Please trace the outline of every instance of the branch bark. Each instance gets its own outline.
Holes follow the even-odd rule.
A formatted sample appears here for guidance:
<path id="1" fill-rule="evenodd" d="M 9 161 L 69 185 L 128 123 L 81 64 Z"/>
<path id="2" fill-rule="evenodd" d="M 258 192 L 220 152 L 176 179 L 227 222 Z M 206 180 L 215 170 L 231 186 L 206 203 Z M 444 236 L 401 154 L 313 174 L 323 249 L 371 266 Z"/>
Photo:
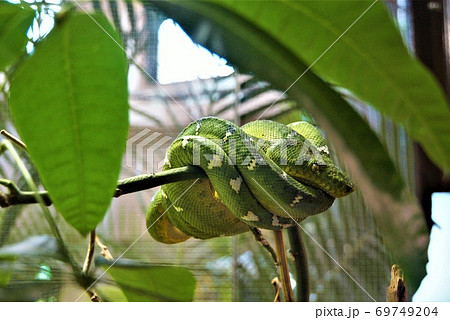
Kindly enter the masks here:
<path id="1" fill-rule="evenodd" d="M 302 302 L 308 302 L 310 293 L 309 288 L 309 281 L 308 262 L 307 257 L 306 250 L 302 236 L 299 226 L 294 226 L 288 229 L 288 233 L 290 245 L 290 253 L 294 263 L 295 269 L 295 279 L 297 283 L 296 287 L 297 297 L 297 301 Z"/>
<path id="2" fill-rule="evenodd" d="M 295 302 L 293 292 L 291 287 L 290 278 L 287 262 L 287 260 L 284 243 L 282 230 L 274 230 L 273 233 L 274 233 L 276 248 L 279 264 L 279 272 L 283 295 L 286 302 Z"/>
<path id="3" fill-rule="evenodd" d="M 187 166 L 168 170 L 153 174 L 141 175 L 125 179 L 119 181 L 114 197 L 119 197 L 123 195 L 145 190 L 162 185 L 164 184 L 193 179 L 206 176 L 206 175 L 202 169 L 196 166 Z M 39 203 L 34 192 L 20 190 L 12 181 L 6 180 L 0 180 L 0 183 L 9 189 L 9 194 L 0 193 L 0 207 L 8 207 L 12 205 Z M 39 194 L 47 205 L 53 204 L 47 192 L 48 191 L 40 191 Z"/>

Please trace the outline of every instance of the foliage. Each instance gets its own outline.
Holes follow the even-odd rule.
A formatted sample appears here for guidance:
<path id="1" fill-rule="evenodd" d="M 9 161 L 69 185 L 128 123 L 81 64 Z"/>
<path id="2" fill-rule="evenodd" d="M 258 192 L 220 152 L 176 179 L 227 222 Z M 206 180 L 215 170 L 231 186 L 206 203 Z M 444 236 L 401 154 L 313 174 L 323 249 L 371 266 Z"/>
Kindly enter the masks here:
<path id="1" fill-rule="evenodd" d="M 450 170 L 450 138 L 448 124 L 450 120 L 450 114 L 444 94 L 437 82 L 418 61 L 410 55 L 384 4 L 380 1 L 335 1 L 329 2 L 305 1 L 261 2 L 257 4 L 238 1 L 221 1 L 217 6 L 248 21 L 254 29 L 266 34 L 274 39 L 290 53 L 312 68 L 315 73 L 333 85 L 345 88 L 357 97 L 404 126 L 410 136 L 418 141 L 433 161 L 447 172 Z M 349 135 L 340 130 L 339 133 L 347 140 Z M 346 115 L 340 112 L 341 119 Z M 291 21 L 288 28 L 286 21 Z"/>
<path id="2" fill-rule="evenodd" d="M 418 240 L 424 229 L 412 200 L 405 196 L 405 183 L 379 137 L 346 99 L 346 94 L 368 103 L 405 129 L 410 136 L 420 143 L 434 162 L 447 173 L 450 169 L 450 114 L 442 92 L 433 78 L 408 52 L 386 9 L 381 1 L 316 2 L 312 1 L 254 2 L 225 1 L 147 1 L 181 24 L 194 40 L 226 58 L 242 71 L 250 72 L 281 90 L 289 89 L 283 97 L 290 104 L 276 116 L 300 118 L 291 108 L 298 106 L 309 112 L 322 128 L 336 148 L 339 157 L 349 169 L 361 190 L 367 203 L 375 209 L 378 226 L 394 260 L 402 265 L 414 289 L 424 274 L 425 243 Z M 0 2 L 0 71 L 6 73 L 8 83 L 2 87 L 20 136 L 28 146 L 30 156 L 57 209 L 67 222 L 84 236 L 102 221 L 108 208 L 118 177 L 128 129 L 127 60 L 120 44 L 120 34 L 125 35 L 123 31 L 116 31 L 102 14 L 87 15 L 71 9 L 60 14 L 52 31 L 37 41 L 32 50 L 26 51 L 27 40 L 26 33 L 33 21 L 36 12 L 24 3 L 17 5 Z M 190 301 L 193 297 L 195 281 L 187 270 L 174 267 L 124 264 L 108 269 L 112 281 L 98 284 L 99 292 L 109 299 Z M 6 287 L 13 277 L 7 266 L 18 256 L 26 256 L 22 247 L 4 248 L 0 274 L 0 284 Z M 59 246 L 52 246 L 55 255 L 46 258 L 67 261 L 76 272 L 66 246 L 58 236 L 39 243 L 46 247 L 56 241 Z M 355 241 L 368 232 L 364 229 L 352 234 L 349 220 L 341 218 L 344 236 Z M 244 102 L 271 87 L 250 82 L 251 88 L 238 102 Z M 328 214 L 329 222 L 310 221 L 322 242 L 329 242 L 320 233 L 335 223 Z M 380 239 L 367 236 L 367 244 L 375 248 L 374 260 L 385 258 Z M 360 247 L 349 253 L 329 245 L 328 250 L 348 259 L 350 268 L 355 254 L 359 254 Z M 165 291 L 165 282 L 171 280 L 185 283 L 184 291 Z M 256 113 L 238 111 L 236 119 L 244 122 Z M 216 110 L 215 114 L 224 114 L 236 106 L 230 103 Z M 331 278 L 334 288 L 349 285 L 341 278 Z M 314 263 L 317 278 L 325 275 L 319 263 Z M 256 114 L 262 115 L 273 106 L 262 105 Z M 255 258 L 256 263 L 262 271 L 268 265 Z M 153 118 L 154 123 L 164 126 L 164 121 Z M 120 29 L 118 17 L 114 16 L 116 28 Z M 221 99 L 234 91 L 230 90 L 217 98 Z M 149 276 L 162 283 L 150 283 Z M 10 210 L 15 219 L 20 212 Z M 316 254 L 317 261 L 325 258 Z M 353 219 L 357 213 L 352 206 Z M 134 11 L 128 2 L 129 13 Z"/>
<path id="3" fill-rule="evenodd" d="M 101 15 L 92 15 L 98 25 L 88 15 L 75 13 L 62 17 L 50 34 L 42 42 L 37 45 L 32 56 L 18 66 L 11 79 L 10 106 L 16 128 L 24 141 L 55 206 L 69 223 L 85 235 L 101 221 L 110 203 L 117 184 L 128 128 L 127 66 L 124 51 L 117 45 L 118 37 L 105 17 Z"/>
<path id="4" fill-rule="evenodd" d="M 26 52 L 27 32 L 36 12 L 25 5 L 16 5 L 1 3 L 0 12 L 4 26 L 0 35 L 2 46 L 0 53 L 2 71 L 10 72 L 9 81 L 9 104 L 15 126 L 19 132 L 51 198 L 57 209 L 67 222 L 84 235 L 95 228 L 104 217 L 116 188 L 128 131 L 127 61 L 117 33 L 104 15 L 90 15 L 69 11 L 59 15 L 54 27 L 48 35 L 38 40 L 31 51 Z M 57 234 L 57 239 L 45 235 L 30 237 L 22 242 L 3 247 L 0 251 L 2 261 L 1 285 L 11 293 L 8 299 L 37 300 L 39 288 L 45 291 L 45 284 L 30 284 L 35 287 L 25 287 L 14 279 L 18 276 L 13 269 L 18 265 L 14 262 L 18 257 L 32 259 L 45 259 L 52 265 L 52 260 L 59 260 L 70 265 L 78 282 L 83 283 L 83 276 L 62 238 L 50 214 L 51 230 Z M 196 281 L 188 270 L 166 266 L 152 268 L 150 276 L 158 275 L 153 284 L 158 288 L 163 288 L 167 281 L 161 274 L 169 274 L 172 279 L 179 282 L 186 281 L 183 291 L 177 290 L 153 294 L 153 300 L 187 301 L 192 299 Z M 129 278 L 125 280 L 120 275 L 124 267 L 117 266 L 109 270 L 118 279 L 112 285 L 124 287 L 125 294 L 130 300 L 134 297 L 126 287 L 133 284 Z M 147 267 L 137 273 L 136 278 L 149 274 Z M 13 214 L 10 221 L 15 221 L 21 211 L 9 210 Z M 7 237 L 12 225 L 4 224 L 4 236 Z M 52 288 L 56 288 L 50 276 L 47 283 Z M 36 270 L 30 265 L 20 263 L 26 269 Z M 129 275 L 137 272 L 128 270 Z"/>
<path id="5" fill-rule="evenodd" d="M 24 8 L 4 2 L 0 2 L 0 71 L 14 63 L 20 56 L 24 52 L 25 46 L 28 41 L 26 33 L 35 15 L 34 11 L 28 8 Z"/>
<path id="6" fill-rule="evenodd" d="M 137 302 L 144 301 L 150 302 L 157 301 L 192 301 L 195 287 L 196 281 L 191 272 L 185 268 L 170 266 L 159 266 L 125 259 L 121 259 L 113 264 L 104 260 L 99 260 L 99 265 L 104 265 L 107 272 L 115 281 L 122 290 L 128 301 L 133 301 Z"/>
<path id="7" fill-rule="evenodd" d="M 409 54 L 383 3 L 360 1 L 319 2 L 307 1 L 257 2 L 216 1 L 198 2 L 156 1 L 151 3 L 178 22 L 196 41 L 224 57 L 244 71 L 250 71 L 282 90 L 288 89 L 288 94 L 313 116 L 335 146 L 340 159 L 344 162 L 363 193 L 365 201 L 373 208 L 378 216 L 379 225 L 391 253 L 409 275 L 411 287 L 416 288 L 425 273 L 425 242 L 418 239 L 427 233 L 419 211 L 409 196 L 399 175 L 386 150 L 370 127 L 339 94 L 348 91 L 390 117 L 392 121 L 403 126 L 409 135 L 419 142 L 433 160 L 444 170 L 450 169 L 449 134 L 450 112 L 443 94 L 437 83 L 423 66 Z M 404 222 L 409 219 L 412 227 L 396 235 L 396 230 L 403 230 Z M 410 245 L 411 238 L 415 238 L 415 245 Z M 377 32 L 373 33 L 373 26 L 376 22 Z M 425 99 L 428 107 L 423 109 Z"/>

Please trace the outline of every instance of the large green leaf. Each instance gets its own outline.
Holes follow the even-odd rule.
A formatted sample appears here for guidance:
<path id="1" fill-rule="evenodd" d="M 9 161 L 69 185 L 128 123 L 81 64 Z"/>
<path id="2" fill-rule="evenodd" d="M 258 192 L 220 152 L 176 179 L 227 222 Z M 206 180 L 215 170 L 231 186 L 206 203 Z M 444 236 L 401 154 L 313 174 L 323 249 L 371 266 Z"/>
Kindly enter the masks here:
<path id="1" fill-rule="evenodd" d="M 115 31 L 103 15 L 93 15 L 99 26 L 88 15 L 76 13 L 67 15 L 62 21 L 58 21 L 55 27 L 44 41 L 38 44 L 33 55 L 17 69 L 13 76 L 10 91 L 10 106 L 14 121 L 21 137 L 27 145 L 31 156 L 55 206 L 69 223 L 85 235 L 100 222 L 109 206 L 116 186 L 127 136 L 128 125 L 127 68 L 126 56 L 117 43 L 119 39 Z"/>
<path id="2" fill-rule="evenodd" d="M 26 8 L 25 9 L 18 5 L 14 5 L 3 1 L 4 2 L 0 2 L 0 72 L 16 61 L 25 50 L 25 46 L 28 40 L 26 33 L 32 22 L 35 14 L 33 10 Z"/>
<path id="3" fill-rule="evenodd" d="M 171 266 L 162 266 L 152 265 L 147 263 L 124 259 L 120 259 L 113 264 L 114 265 L 106 270 L 112 277 L 130 302 L 135 302 L 144 301 L 148 302 L 159 301 L 192 301 L 194 296 L 194 291 L 196 286 L 196 282 L 195 278 L 187 268 Z M 103 259 L 96 262 L 101 265 L 109 266 L 111 263 Z"/>
<path id="4" fill-rule="evenodd" d="M 217 3 L 247 20 L 275 39 L 289 51 L 308 65 L 312 64 L 320 57 L 312 67 L 315 72 L 328 81 L 352 91 L 355 95 L 405 127 L 409 135 L 420 143 L 432 160 L 446 172 L 450 172 L 450 110 L 444 95 L 437 82 L 423 66 L 410 55 L 403 43 L 402 39 L 382 1 L 283 1 L 237 1 L 225 0 Z M 339 40 L 321 57 L 321 56 L 339 37 Z"/>

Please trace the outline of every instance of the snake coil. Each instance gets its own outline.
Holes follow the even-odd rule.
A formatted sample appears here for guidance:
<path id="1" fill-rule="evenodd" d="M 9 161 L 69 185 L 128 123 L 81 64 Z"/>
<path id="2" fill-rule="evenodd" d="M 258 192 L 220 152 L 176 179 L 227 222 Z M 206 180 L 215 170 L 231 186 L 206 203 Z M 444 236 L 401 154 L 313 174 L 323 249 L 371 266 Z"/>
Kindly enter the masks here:
<path id="1" fill-rule="evenodd" d="M 258 120 L 239 127 L 229 121 L 212 117 L 206 117 L 189 124 L 177 137 L 168 150 L 163 170 L 192 165 L 200 166 L 205 172 L 207 177 L 195 180 L 183 181 L 163 185 L 153 198 L 147 212 L 146 221 L 149 232 L 155 240 L 166 243 L 178 243 L 192 237 L 203 239 L 233 235 L 249 231 L 249 226 L 273 230 L 287 228 L 303 220 L 307 217 L 327 210 L 337 197 L 341 197 L 353 192 L 354 186 L 344 172 L 334 164 L 330 157 L 327 145 L 320 131 L 314 126 L 306 122 L 298 122 L 287 125 L 267 120 Z"/>

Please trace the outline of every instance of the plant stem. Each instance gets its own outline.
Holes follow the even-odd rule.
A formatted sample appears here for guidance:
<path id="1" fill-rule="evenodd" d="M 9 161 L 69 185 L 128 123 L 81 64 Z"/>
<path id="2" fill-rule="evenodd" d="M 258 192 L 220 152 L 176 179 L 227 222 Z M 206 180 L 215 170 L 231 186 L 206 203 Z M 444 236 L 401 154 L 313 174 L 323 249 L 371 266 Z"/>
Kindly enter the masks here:
<path id="1" fill-rule="evenodd" d="M 276 248 L 279 264 L 279 271 L 282 288 L 284 299 L 287 302 L 293 302 L 295 301 L 293 293 L 291 286 L 289 273 L 283 237 L 282 230 L 275 230 L 273 232 L 275 238 Z"/>
<path id="2" fill-rule="evenodd" d="M 83 263 L 82 273 L 82 277 L 85 277 L 87 280 L 90 267 L 91 266 L 95 250 L 96 238 L 96 234 L 95 230 L 92 230 L 89 235 L 89 241 L 88 248 L 84 264 Z M 86 288 L 86 292 L 89 296 L 92 302 L 100 302 L 100 298 L 98 296 L 89 286 L 87 290 Z"/>
<path id="3" fill-rule="evenodd" d="M 2 135 L 13 142 L 22 149 L 22 150 L 27 151 L 27 148 L 25 144 L 19 139 L 7 131 L 3 129 L 0 132 L 1 136 Z"/>
<path id="4" fill-rule="evenodd" d="M 404 280 L 403 274 L 399 266 L 394 264 L 391 268 L 391 275 L 390 284 L 386 290 L 386 302 L 407 302 L 407 291 L 406 284 Z"/>
<path id="5" fill-rule="evenodd" d="M 273 285 L 275 292 L 275 296 L 273 302 L 281 302 L 280 295 L 281 290 L 282 290 L 280 281 L 279 281 L 278 277 L 274 277 L 276 278 L 272 279 L 271 284 Z"/>
<path id="6" fill-rule="evenodd" d="M 95 250 L 95 244 L 96 234 L 95 230 L 94 230 L 90 232 L 89 237 L 89 243 L 87 252 L 84 264 L 82 270 L 83 274 L 86 276 L 87 276 L 91 265 Z"/>
<path id="7" fill-rule="evenodd" d="M 310 293 L 309 290 L 309 280 L 308 263 L 305 246 L 299 226 L 294 226 L 288 229 L 288 233 L 290 245 L 290 253 L 293 259 L 295 268 L 295 278 L 297 283 L 296 287 L 297 297 L 297 301 L 302 302 L 308 302 Z"/>
<path id="8" fill-rule="evenodd" d="M 256 241 L 263 246 L 263 248 L 267 250 L 271 256 L 276 266 L 278 267 L 279 263 L 279 261 L 276 253 L 269 243 L 264 237 L 259 229 L 254 227 L 249 227 L 250 230 L 253 234 L 255 241 Z"/>
<path id="9" fill-rule="evenodd" d="M 102 243 L 97 234 L 95 237 L 95 241 L 97 245 L 101 250 L 100 254 L 106 259 L 110 261 L 114 260 L 113 256 L 112 255 L 107 246 Z"/>

